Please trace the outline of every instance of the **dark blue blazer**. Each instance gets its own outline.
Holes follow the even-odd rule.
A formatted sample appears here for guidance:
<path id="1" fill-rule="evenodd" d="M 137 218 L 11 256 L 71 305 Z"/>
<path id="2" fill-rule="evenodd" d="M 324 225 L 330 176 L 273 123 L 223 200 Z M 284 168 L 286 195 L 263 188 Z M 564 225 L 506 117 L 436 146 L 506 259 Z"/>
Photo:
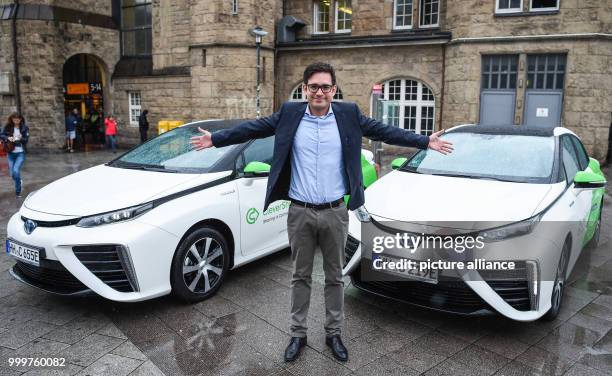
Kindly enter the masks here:
<path id="1" fill-rule="evenodd" d="M 307 102 L 286 102 L 281 106 L 280 110 L 268 117 L 245 122 L 231 128 L 218 131 L 212 134 L 212 142 L 215 147 L 220 147 L 245 142 L 251 139 L 264 138 L 275 134 L 274 149 L 274 154 L 267 186 L 264 208 L 265 211 L 271 202 L 282 199 L 287 201 L 291 177 L 291 168 L 290 157 L 296 132 L 307 107 Z M 426 149 L 429 142 L 429 137 L 415 134 L 409 131 L 398 128 L 364 116 L 355 103 L 345 102 L 332 102 L 332 107 L 338 127 L 342 146 L 345 172 L 348 179 L 347 192 L 351 195 L 348 206 L 350 210 L 354 210 L 364 204 L 364 191 L 361 164 L 361 152 L 362 136 L 377 141 L 382 141 L 388 144 Z"/>

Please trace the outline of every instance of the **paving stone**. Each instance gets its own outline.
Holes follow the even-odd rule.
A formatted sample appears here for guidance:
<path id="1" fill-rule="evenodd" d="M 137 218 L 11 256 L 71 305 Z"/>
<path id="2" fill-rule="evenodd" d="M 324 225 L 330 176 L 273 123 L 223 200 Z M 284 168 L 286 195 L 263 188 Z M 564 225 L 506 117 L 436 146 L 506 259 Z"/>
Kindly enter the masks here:
<path id="1" fill-rule="evenodd" d="M 123 339 L 127 339 L 127 336 L 120 331 L 114 324 L 110 323 L 96 332 L 98 334 Z"/>
<path id="2" fill-rule="evenodd" d="M 495 353 L 487 350 L 475 345 L 472 345 L 464 349 L 453 355 L 450 359 L 477 370 L 489 374 L 493 374 L 511 361 L 511 360 Z"/>
<path id="3" fill-rule="evenodd" d="M 512 361 L 505 366 L 499 371 L 496 374 L 496 376 L 543 376 L 542 372 L 537 370 L 517 361 Z"/>
<path id="4" fill-rule="evenodd" d="M 608 352 L 602 352 L 593 350 L 585 354 L 580 358 L 579 363 L 583 364 L 590 367 L 609 374 L 612 374 L 612 355 Z"/>
<path id="5" fill-rule="evenodd" d="M 62 351 L 59 355 L 66 358 L 67 362 L 86 367 L 88 366 L 107 353 L 119 346 L 124 340 L 116 338 L 104 336 L 96 334 L 92 334 Z"/>
<path id="6" fill-rule="evenodd" d="M 420 372 L 424 372 L 432 368 L 447 359 L 447 355 L 441 355 L 420 346 L 416 346 L 412 343 L 408 344 L 400 349 L 389 353 L 385 356 L 403 365 Z"/>
<path id="7" fill-rule="evenodd" d="M 552 331 L 551 335 L 559 336 L 565 341 L 572 344 L 582 346 L 590 346 L 599 340 L 602 336 L 597 332 L 572 323 L 566 322 Z"/>
<path id="8" fill-rule="evenodd" d="M 146 356 L 130 341 L 126 341 L 120 345 L 111 352 L 111 354 L 117 355 L 134 359 L 141 360 L 147 360 Z"/>
<path id="9" fill-rule="evenodd" d="M 112 354 L 106 354 L 96 361 L 78 373 L 79 376 L 103 376 L 107 375 L 120 376 L 128 375 L 142 364 L 142 361 L 141 361 Z"/>
<path id="10" fill-rule="evenodd" d="M 562 337 L 554 335 L 549 335 L 536 344 L 536 346 L 542 349 L 552 353 L 557 356 L 570 359 L 576 361 L 582 356 L 589 351 L 586 346 L 580 345 L 575 345 L 571 343 L 566 342 Z"/>
<path id="11" fill-rule="evenodd" d="M 529 345 L 523 342 L 498 334 L 491 334 L 486 336 L 485 336 L 475 342 L 476 345 L 512 360 L 529 348 Z"/>
<path id="12" fill-rule="evenodd" d="M 589 304 L 583 308 L 580 312 L 587 315 L 596 317 L 601 319 L 606 320 L 612 321 L 612 307 L 605 305 L 599 304 L 597 298 L 594 302 Z"/>
<path id="13" fill-rule="evenodd" d="M 75 375 L 81 371 L 83 367 L 68 363 L 65 363 L 65 367 L 51 369 L 47 368 L 41 368 L 29 370 L 28 372 L 21 374 L 27 376 L 70 376 Z"/>
<path id="14" fill-rule="evenodd" d="M 603 372 L 598 370 L 579 363 L 575 363 L 568 371 L 564 376 L 602 376 L 609 375 L 612 373 L 607 372 Z"/>
<path id="15" fill-rule="evenodd" d="M 214 296 L 194 305 L 195 310 L 196 309 L 209 318 L 213 319 L 223 317 L 227 315 L 241 311 L 242 309 L 241 307 L 235 304 L 219 295 Z"/>
<path id="16" fill-rule="evenodd" d="M 573 360 L 558 356 L 547 351 L 534 346 L 527 351 L 517 357 L 516 361 L 520 362 L 530 367 L 538 370 L 548 375 L 562 375 L 569 369 L 574 362 Z"/>
<path id="17" fill-rule="evenodd" d="M 0 339 L 0 346 L 16 349 L 35 339 L 40 337 L 57 328 L 55 325 L 37 321 L 30 320 L 20 324 L 16 324 L 3 333 Z"/>
<path id="18" fill-rule="evenodd" d="M 145 362 L 130 374 L 130 376 L 165 376 L 161 370 L 152 362 L 149 360 Z"/>
<path id="19" fill-rule="evenodd" d="M 20 354 L 32 356 L 47 356 L 57 354 L 71 345 L 66 344 L 66 343 L 49 340 L 43 338 L 39 338 L 25 345 L 18 349 L 18 351 Z"/>
<path id="20" fill-rule="evenodd" d="M 350 340 L 342 340 L 349 353 L 349 358 L 347 362 L 342 362 L 341 364 L 353 371 L 355 371 L 382 356 L 381 354 L 371 350 L 370 346 L 365 343 L 360 341 Z M 332 360 L 336 361 L 331 350 L 328 346 L 326 346 L 322 354 Z"/>
<path id="21" fill-rule="evenodd" d="M 348 375 L 352 371 L 337 362 L 322 355 L 318 352 L 308 347 L 302 349 L 300 357 L 289 365 L 286 369 L 291 373 L 300 376 L 323 375 L 335 376 L 338 375 Z"/>
<path id="22" fill-rule="evenodd" d="M 399 335 L 391 333 L 381 329 L 382 330 L 376 330 L 365 334 L 354 339 L 357 341 L 362 341 L 368 344 L 372 350 L 378 352 L 381 356 L 400 349 L 410 341 Z"/>
<path id="23" fill-rule="evenodd" d="M 420 347 L 444 356 L 450 356 L 469 346 L 470 344 L 458 338 L 438 332 L 431 332 L 411 342 L 414 347 Z"/>
<path id="24" fill-rule="evenodd" d="M 383 356 L 378 358 L 372 362 L 356 370 L 354 375 L 365 376 L 415 376 L 420 374 L 418 371 L 397 362 L 387 356 Z"/>
<path id="25" fill-rule="evenodd" d="M 107 325 L 109 321 L 107 318 L 100 314 L 88 315 L 78 317 L 64 325 L 44 335 L 44 338 L 69 344 L 73 344 L 77 342 L 91 334 Z"/>
<path id="26" fill-rule="evenodd" d="M 132 342 L 136 344 L 150 340 L 155 338 L 175 333 L 171 329 L 166 326 L 163 321 L 156 317 L 151 315 L 141 315 L 137 316 L 127 315 L 125 316 L 121 315 L 120 318 L 113 319 L 113 322 Z"/>
<path id="27" fill-rule="evenodd" d="M 425 373 L 423 374 L 426 376 L 484 376 L 491 374 L 486 372 L 472 368 L 466 365 L 455 361 L 450 358 L 434 367 Z"/>
<path id="28" fill-rule="evenodd" d="M 586 314 L 581 311 L 568 320 L 568 322 L 598 332 L 601 336 L 605 335 L 608 331 L 612 329 L 612 321 L 592 316 Z"/>

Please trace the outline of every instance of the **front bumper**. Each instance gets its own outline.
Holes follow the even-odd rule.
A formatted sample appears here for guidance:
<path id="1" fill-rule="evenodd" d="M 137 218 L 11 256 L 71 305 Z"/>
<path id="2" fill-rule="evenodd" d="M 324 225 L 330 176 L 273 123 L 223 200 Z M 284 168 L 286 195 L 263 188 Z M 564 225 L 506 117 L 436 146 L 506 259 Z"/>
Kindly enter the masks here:
<path id="1" fill-rule="evenodd" d="M 503 278 L 490 274 L 482 274 L 477 271 L 441 276 L 437 284 L 418 281 L 391 281 L 387 278 L 362 278 L 362 264 L 371 265 L 371 259 L 362 258 L 362 244 L 358 238 L 359 234 L 349 235 L 345 250 L 345 264 L 343 275 L 350 275 L 355 286 L 362 290 L 392 299 L 435 310 L 464 315 L 479 315 L 497 312 L 511 319 L 519 321 L 533 321 L 543 316 L 550 308 L 553 281 L 550 276 L 558 262 L 561 246 L 553 241 L 539 239 L 537 252 L 524 253 L 531 249 L 525 245 L 539 234 L 532 234 L 511 240 L 517 244 L 515 250 L 522 250 L 511 255 L 506 252 L 498 252 L 494 247 L 478 258 L 493 260 L 506 260 L 515 261 L 519 266 L 513 278 Z M 524 278 L 520 278 L 520 268 L 524 268 Z M 534 281 L 532 277 L 535 269 L 537 276 Z M 420 260 L 418 255 L 408 257 Z"/>
<path id="2" fill-rule="evenodd" d="M 35 266 L 18 261 L 11 270 L 11 274 L 20 281 L 46 291 L 64 295 L 86 295 L 94 293 L 111 300 L 127 302 L 144 300 L 167 294 L 171 291 L 170 280 L 170 268 L 173 255 L 179 240 L 176 236 L 157 227 L 134 220 L 90 228 L 82 228 L 72 225 L 57 227 L 38 227 L 29 235 L 25 231 L 21 213 L 16 213 L 9 221 L 7 227 L 7 237 L 21 243 L 44 249 L 45 258 L 40 260 L 40 267 Z M 39 216 L 34 212 L 28 210 L 25 214 L 29 219 L 53 222 L 49 215 Z"/>

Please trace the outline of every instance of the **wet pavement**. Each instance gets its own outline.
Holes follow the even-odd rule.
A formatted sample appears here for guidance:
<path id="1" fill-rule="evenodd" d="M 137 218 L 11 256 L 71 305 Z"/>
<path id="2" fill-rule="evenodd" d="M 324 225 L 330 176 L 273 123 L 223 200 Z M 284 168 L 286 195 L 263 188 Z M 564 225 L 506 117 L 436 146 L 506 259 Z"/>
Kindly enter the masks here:
<path id="1" fill-rule="evenodd" d="M 285 250 L 231 272 L 217 295 L 206 301 L 191 305 L 180 303 L 169 297 L 134 304 L 121 304 L 98 298 L 64 298 L 40 292 L 16 282 L 7 272 L 13 263 L 3 252 L 0 258 L 0 375 L 78 374 L 83 375 L 391 375 L 611 375 L 612 368 L 612 247 L 607 237 L 612 233 L 612 202 L 607 195 L 603 218 L 602 244 L 596 250 L 585 250 L 571 276 L 561 314 L 555 322 L 517 323 L 498 316 L 467 318 L 430 312 L 362 293 L 349 284 L 346 288 L 346 317 L 343 339 L 350 352 L 350 360 L 344 364 L 336 361 L 324 344 L 323 270 L 320 254 L 316 257 L 310 314 L 308 344 L 298 361 L 283 363 L 282 354 L 289 339 L 288 328 L 289 287 L 291 266 L 289 252 Z M 113 155 L 106 152 L 28 155 L 23 171 L 24 195 L 57 178 L 111 159 Z M 5 239 L 8 216 L 17 211 L 21 202 L 14 197 L 12 183 L 7 176 L 6 159 L 0 159 L 0 238 Z M 65 358 L 64 367 L 9 366 L 9 361 L 14 357 Z"/>

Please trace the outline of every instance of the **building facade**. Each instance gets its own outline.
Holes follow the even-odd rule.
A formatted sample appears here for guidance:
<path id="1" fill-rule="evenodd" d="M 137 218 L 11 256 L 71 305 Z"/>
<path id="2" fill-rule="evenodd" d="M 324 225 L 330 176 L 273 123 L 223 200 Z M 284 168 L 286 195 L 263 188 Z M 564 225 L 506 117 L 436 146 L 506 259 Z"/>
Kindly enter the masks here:
<path id="1" fill-rule="evenodd" d="M 424 134 L 463 123 L 530 125 L 544 127 L 563 125 L 580 135 L 590 153 L 602 161 L 607 156 L 612 116 L 612 1 L 593 0 L 231 0 L 115 0 L 104 2 L 88 0 L 0 0 L 0 116 L 19 108 L 30 122 L 33 147 L 58 147 L 63 142 L 65 110 L 76 107 L 88 118 L 92 111 L 102 114 L 114 113 L 120 122 L 120 142 L 133 145 L 138 141 L 137 116 L 146 107 L 152 124 L 163 119 L 189 121 L 208 118 L 255 118 L 257 78 L 255 38 L 247 31 L 257 25 L 269 32 L 261 44 L 260 90 L 262 115 L 268 115 L 285 101 L 303 99 L 300 86 L 304 66 L 316 61 L 326 61 L 336 67 L 340 91 L 336 99 L 357 102 L 364 113 L 384 118 L 386 122 Z M 381 101 L 372 95 L 374 85 L 382 85 Z"/>

